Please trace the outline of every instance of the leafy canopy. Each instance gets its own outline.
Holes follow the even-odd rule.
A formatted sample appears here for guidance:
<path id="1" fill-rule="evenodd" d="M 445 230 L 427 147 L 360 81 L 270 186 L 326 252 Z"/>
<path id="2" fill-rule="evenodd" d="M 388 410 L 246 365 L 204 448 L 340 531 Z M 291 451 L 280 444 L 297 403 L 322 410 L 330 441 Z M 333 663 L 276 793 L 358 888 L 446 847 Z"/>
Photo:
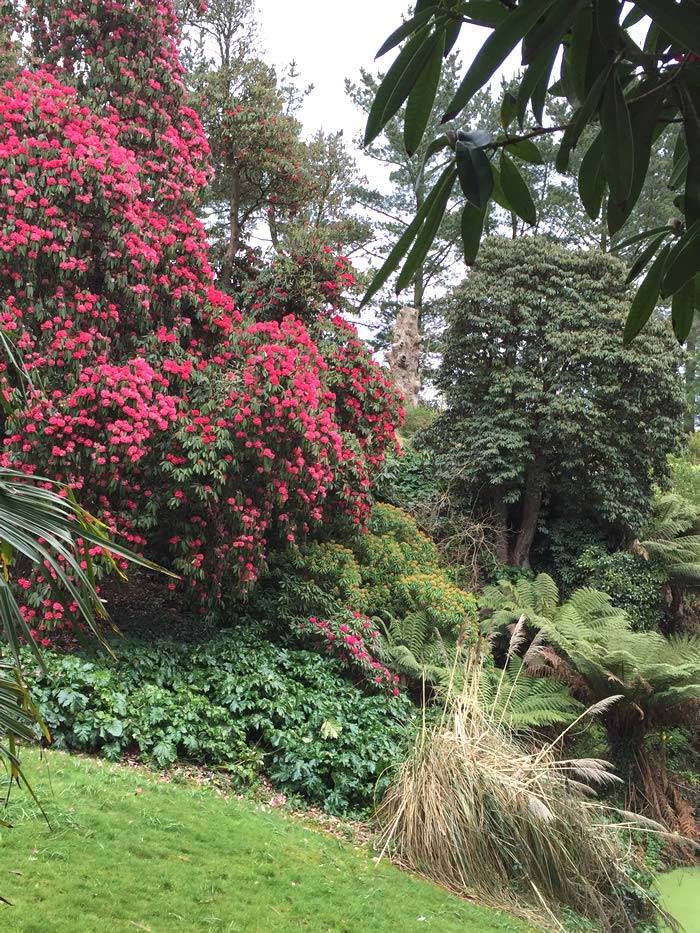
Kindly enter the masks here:
<path id="1" fill-rule="evenodd" d="M 444 57 L 451 51 L 463 27 L 480 26 L 491 30 L 442 116 L 443 124 L 456 119 L 521 43 L 524 72 L 515 91 L 505 95 L 501 112 L 502 130 L 494 134 L 483 129 L 450 131 L 430 142 L 426 158 L 448 148 L 450 155 L 442 174 L 370 285 L 365 301 L 378 291 L 407 255 L 396 288 L 406 287 L 427 255 L 458 181 L 463 194 L 462 234 L 467 262 L 474 260 L 490 202 L 497 201 L 532 226 L 538 221 L 535 204 L 518 164 L 542 161 L 535 139 L 555 134 L 560 137 L 556 166 L 559 172 L 567 171 L 572 153 L 590 126 L 597 130 L 579 167 L 578 193 L 590 217 L 598 217 L 607 190 L 606 222 L 610 236 L 619 231 L 633 210 L 646 180 L 653 144 L 669 128 L 675 133 L 674 160 L 668 183 L 678 194 L 676 202 L 684 221 L 636 233 L 636 242 L 643 243 L 634 275 L 649 268 L 632 304 L 624 331 L 627 342 L 643 329 L 659 299 L 672 299 L 674 332 L 681 342 L 689 335 L 695 310 L 700 258 L 700 11 L 696 0 L 636 0 L 631 5 L 609 0 L 417 0 L 413 16 L 396 29 L 379 50 L 380 55 L 399 49 L 378 90 L 366 126 L 365 143 L 370 144 L 405 103 L 404 139 L 409 153 L 422 142 L 434 104 Z M 551 98 L 565 98 L 574 111 L 564 124 L 545 125 L 545 114 Z M 527 109 L 531 109 L 537 127 L 523 133 Z M 636 41 L 640 30 L 646 33 L 642 42 Z"/>
<path id="2" fill-rule="evenodd" d="M 472 502 L 477 498 L 498 512 L 506 504 L 511 532 L 525 522 L 523 503 L 544 494 L 551 506 L 560 503 L 609 526 L 639 528 L 645 520 L 653 482 L 663 481 L 667 473 L 666 454 L 679 439 L 683 399 L 676 372 L 677 348 L 657 321 L 631 346 L 624 347 L 620 332 L 626 309 L 623 267 L 616 258 L 595 252 L 569 250 L 540 238 L 527 237 L 512 241 L 500 237 L 486 240 L 475 268 L 450 301 L 437 386 L 443 391 L 447 407 L 425 437 L 437 456 L 437 470 L 457 493 Z"/>

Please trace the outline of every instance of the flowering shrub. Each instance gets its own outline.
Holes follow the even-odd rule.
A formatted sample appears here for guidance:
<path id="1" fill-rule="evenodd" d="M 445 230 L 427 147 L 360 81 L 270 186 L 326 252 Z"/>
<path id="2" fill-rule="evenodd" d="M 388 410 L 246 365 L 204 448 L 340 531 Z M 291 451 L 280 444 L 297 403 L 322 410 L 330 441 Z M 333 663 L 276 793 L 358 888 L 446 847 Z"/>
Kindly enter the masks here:
<path id="1" fill-rule="evenodd" d="M 439 565 L 438 554 L 432 541 L 421 533 L 410 515 L 392 506 L 382 504 L 374 506 L 367 533 L 350 538 L 346 545 L 333 541 L 313 542 L 277 555 L 260 591 L 253 600 L 252 608 L 267 620 L 272 619 L 287 632 L 291 631 L 316 644 L 373 687 L 395 696 L 399 690 L 399 680 L 387 661 L 383 631 L 389 625 L 397 630 L 420 614 L 424 627 L 434 640 L 436 630 L 446 642 L 476 638 L 478 629 L 477 604 L 474 596 L 456 586 Z"/>
<path id="2" fill-rule="evenodd" d="M 185 594 L 204 613 L 215 613 L 222 597 L 256 581 L 272 547 L 299 541 L 316 525 L 340 513 L 360 528 L 370 513 L 370 488 L 401 416 L 396 394 L 353 330 L 335 315 L 338 303 L 334 289 L 306 315 L 259 315 L 242 300 L 243 314 L 215 287 L 204 230 L 196 217 L 197 194 L 208 179 L 208 147 L 196 114 L 188 107 L 177 50 L 177 24 L 170 1 L 114 0 L 33 0 L 26 9 L 35 51 L 46 63 L 0 89 L 0 327 L 21 349 L 32 384 L 24 398 L 10 372 L 0 370 L 0 390 L 14 402 L 5 424 L 3 464 L 63 481 L 79 491 L 82 502 L 131 544 L 178 571 Z M 70 616 L 70 609 L 40 590 L 33 591 L 24 611 L 39 635 Z"/>
<path id="3" fill-rule="evenodd" d="M 360 671 L 371 684 L 395 697 L 400 695 L 398 675 L 393 674 L 389 668 L 378 660 L 375 654 L 378 649 L 379 630 L 375 628 L 370 620 L 358 612 L 347 611 L 328 620 L 318 619 L 312 616 L 298 627 L 301 633 L 310 633 L 320 647 L 325 648 L 326 652 L 333 655 L 346 666 Z"/>
<path id="4" fill-rule="evenodd" d="M 297 234 L 287 246 L 277 254 L 271 262 L 265 264 L 254 254 L 250 255 L 243 291 L 243 300 L 251 309 L 257 319 L 280 319 L 291 313 L 311 327 L 326 317 L 328 307 L 344 307 L 346 293 L 359 290 L 351 264 L 346 256 L 338 255 L 313 232 L 306 235 Z"/>

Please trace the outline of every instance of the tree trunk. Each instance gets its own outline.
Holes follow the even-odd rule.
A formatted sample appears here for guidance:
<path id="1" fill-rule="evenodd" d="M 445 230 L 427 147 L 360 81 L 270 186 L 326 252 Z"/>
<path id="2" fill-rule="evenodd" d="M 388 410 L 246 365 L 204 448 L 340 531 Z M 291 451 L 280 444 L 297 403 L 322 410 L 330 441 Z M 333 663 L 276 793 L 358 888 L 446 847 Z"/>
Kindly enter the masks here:
<path id="1" fill-rule="evenodd" d="M 684 615 L 684 588 L 682 584 L 669 582 L 668 587 L 669 599 L 668 597 L 669 611 L 670 631 L 666 634 L 672 634 L 678 631 L 682 626 Z"/>
<path id="2" fill-rule="evenodd" d="M 544 482 L 544 461 L 538 455 L 527 468 L 520 526 L 510 557 L 510 565 L 522 567 L 529 567 L 530 550 L 533 542 L 541 507 Z"/>
<path id="3" fill-rule="evenodd" d="M 399 311 L 395 322 L 393 342 L 388 359 L 389 369 L 395 385 L 404 398 L 407 405 L 417 405 L 420 388 L 420 370 L 422 347 L 419 323 L 419 309 L 406 306 Z"/>

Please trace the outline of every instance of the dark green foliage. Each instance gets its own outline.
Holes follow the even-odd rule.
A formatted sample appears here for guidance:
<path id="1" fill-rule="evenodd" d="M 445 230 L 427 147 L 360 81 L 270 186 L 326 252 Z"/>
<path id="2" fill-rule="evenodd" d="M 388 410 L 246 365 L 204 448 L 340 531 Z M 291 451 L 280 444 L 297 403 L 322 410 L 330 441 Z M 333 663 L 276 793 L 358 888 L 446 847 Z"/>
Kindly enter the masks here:
<path id="1" fill-rule="evenodd" d="M 652 758 L 664 761 L 670 771 L 680 776 L 688 783 L 697 789 L 700 789 L 700 759 L 697 746 L 697 735 L 689 728 L 681 726 L 676 726 L 662 731 L 653 733 L 646 737 L 645 743 L 646 749 Z"/>
<path id="2" fill-rule="evenodd" d="M 654 631 L 662 627 L 665 606 L 662 591 L 666 576 L 658 563 L 647 561 L 629 551 L 619 551 L 611 554 L 599 547 L 590 547 L 583 551 L 576 562 L 575 569 L 578 579 L 572 580 L 573 586 L 586 586 L 606 593 L 611 597 L 612 605 L 625 610 L 629 617 L 632 629 L 636 631 Z"/>
<path id="3" fill-rule="evenodd" d="M 380 500 L 399 506 L 408 507 L 434 499 L 440 490 L 435 476 L 433 459 L 429 451 L 417 450 L 410 444 L 406 444 L 400 453 L 388 455 L 375 484 L 375 496 Z"/>
<path id="4" fill-rule="evenodd" d="M 438 384 L 445 397 L 447 409 L 428 432 L 429 442 L 438 457 L 438 473 L 471 504 L 477 498 L 503 524 L 502 558 L 518 565 L 527 562 L 544 495 L 565 505 L 567 513 L 594 515 L 601 527 L 640 527 L 646 516 L 653 483 L 664 480 L 668 473 L 666 455 L 680 444 L 683 398 L 677 370 L 679 359 L 672 340 L 656 322 L 630 347 L 623 346 L 621 332 L 628 301 L 622 263 L 602 253 L 572 251 L 542 239 L 524 238 L 515 241 L 493 238 L 484 242 L 478 263 L 451 301 Z"/>
<path id="5" fill-rule="evenodd" d="M 253 779 L 262 769 L 278 789 L 338 814 L 357 813 L 371 806 L 377 781 L 386 766 L 400 753 L 411 718 L 411 704 L 402 696 L 389 702 L 384 696 L 367 696 L 342 677 L 337 662 L 306 651 L 285 649 L 239 631 L 223 633 L 205 646 L 185 646 L 170 642 L 116 644 L 119 659 L 46 654 L 46 671 L 35 670 L 30 677 L 33 694 L 43 713 L 57 747 L 99 753 L 113 759 L 129 753 L 165 766 L 180 758 L 229 770 L 241 784 Z"/>
<path id="6" fill-rule="evenodd" d="M 670 457 L 670 462 L 673 491 L 700 509 L 700 465 L 689 456 Z"/>
<path id="7" fill-rule="evenodd" d="M 602 530 L 594 520 L 577 515 L 555 519 L 540 531 L 533 554 L 533 563 L 537 570 L 549 573 L 556 579 L 565 594 L 581 585 L 583 579 L 581 570 L 577 565 L 579 557 L 587 548 L 600 548 L 605 549 L 608 543 Z"/>

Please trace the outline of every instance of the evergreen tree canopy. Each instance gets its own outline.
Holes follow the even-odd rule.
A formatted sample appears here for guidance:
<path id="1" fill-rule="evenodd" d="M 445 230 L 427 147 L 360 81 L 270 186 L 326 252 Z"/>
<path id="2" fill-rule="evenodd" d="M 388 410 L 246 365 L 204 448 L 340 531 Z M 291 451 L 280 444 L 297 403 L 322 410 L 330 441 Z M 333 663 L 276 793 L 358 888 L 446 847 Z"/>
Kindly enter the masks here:
<path id="1" fill-rule="evenodd" d="M 513 241 L 495 237 L 484 242 L 477 264 L 448 307 L 441 368 L 437 380 L 448 407 L 427 435 L 444 473 L 467 497 L 493 509 L 503 533 L 501 557 L 516 565 L 526 563 L 544 497 L 562 497 L 570 511 L 593 511 L 603 523 L 639 528 L 648 506 L 652 484 L 666 477 L 666 456 L 680 438 L 683 398 L 677 373 L 678 352 L 660 324 L 654 322 L 634 344 L 624 347 L 620 325 L 626 314 L 624 267 L 618 259 L 601 253 L 569 250 L 544 239 L 523 238 Z"/>

